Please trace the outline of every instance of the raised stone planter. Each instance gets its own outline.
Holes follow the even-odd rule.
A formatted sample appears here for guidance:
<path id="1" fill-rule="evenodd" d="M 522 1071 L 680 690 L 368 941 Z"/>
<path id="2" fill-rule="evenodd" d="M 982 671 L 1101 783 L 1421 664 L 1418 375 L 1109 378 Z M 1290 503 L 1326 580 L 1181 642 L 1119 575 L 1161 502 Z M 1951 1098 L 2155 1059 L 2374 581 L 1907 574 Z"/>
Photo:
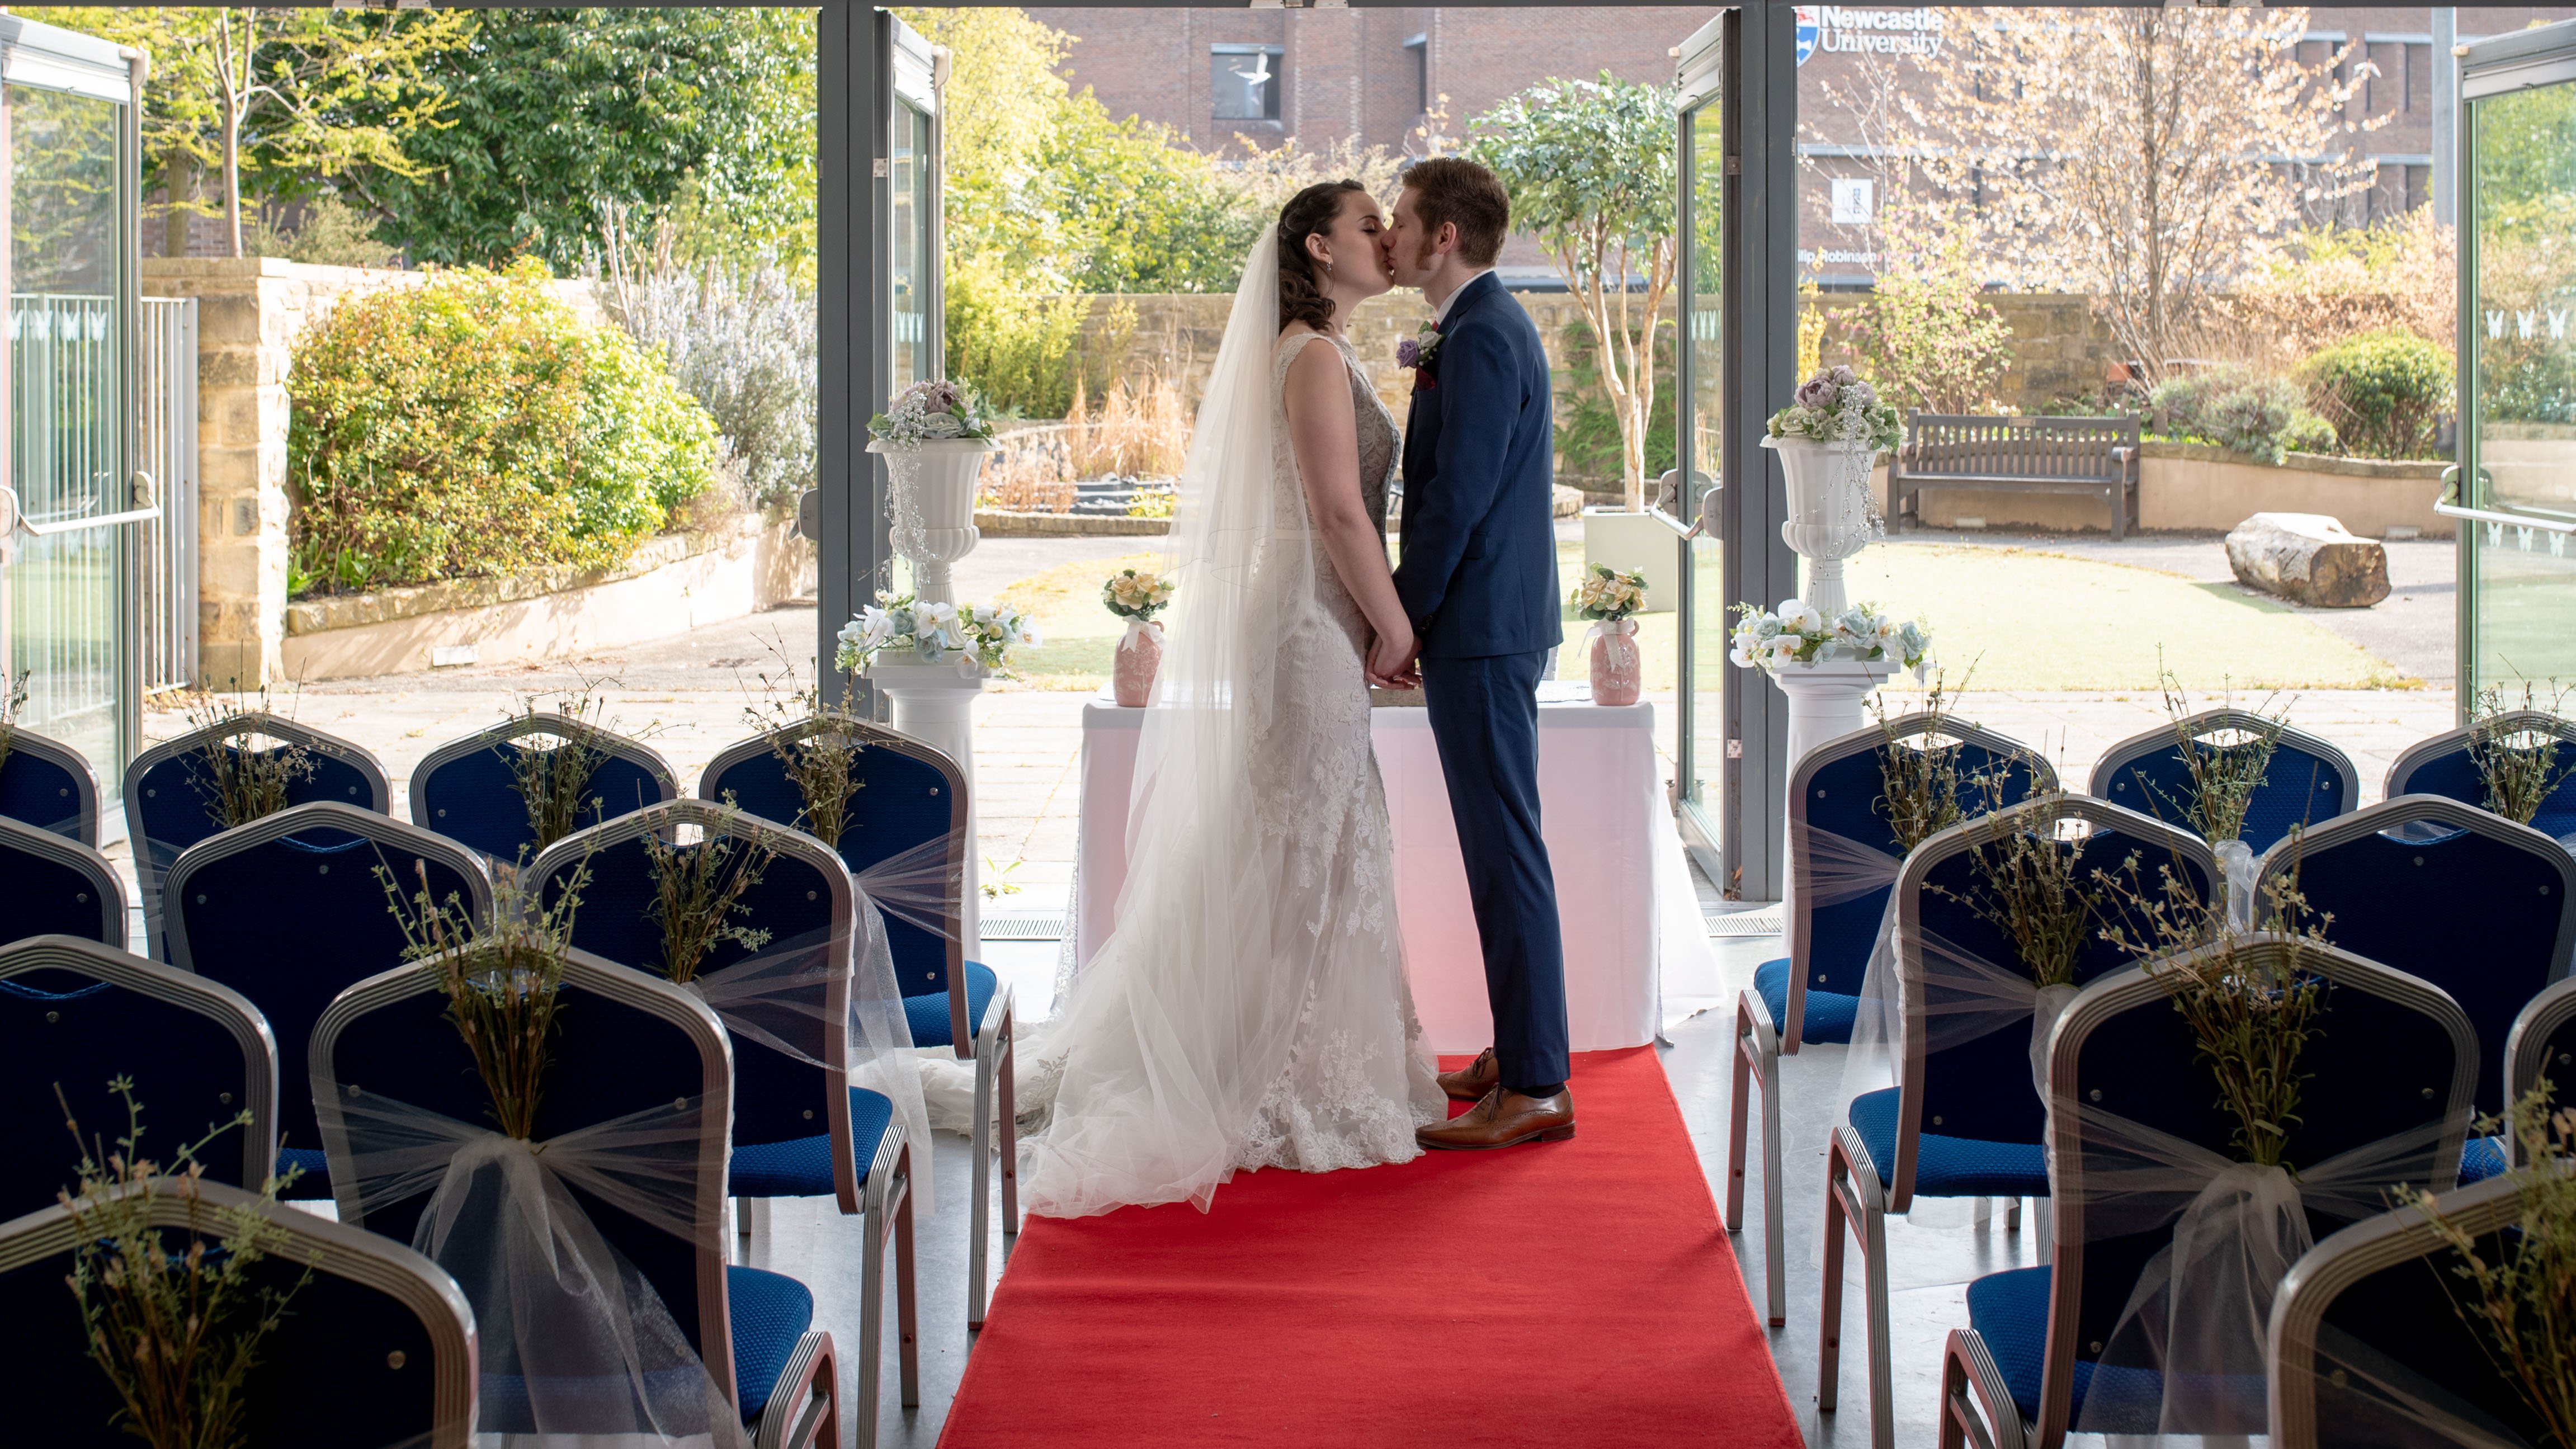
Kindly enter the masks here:
<path id="1" fill-rule="evenodd" d="M 816 566 L 813 545 L 795 533 L 793 513 L 740 518 L 731 529 L 653 538 L 623 564 L 612 569 L 550 571 L 507 578 L 461 581 L 302 601 L 286 606 L 281 654 L 285 677 L 306 680 L 414 672 L 449 663 L 490 664 L 560 658 L 684 632 L 696 626 L 765 609 L 813 590 Z"/>
<path id="2" fill-rule="evenodd" d="M 2291 453 L 2278 468 L 2213 446 L 2150 441 L 2143 445 L 2138 529 L 2224 533 L 2257 512 L 2321 514 L 2341 520 L 2354 535 L 2384 539 L 2394 527 L 2428 539 L 2452 537 L 2452 521 L 2434 512 L 2444 464 L 2438 461 L 2387 462 Z M 2107 531 L 2107 512 L 2096 500 L 1947 488 L 1926 494 L 1921 505 L 1926 526 L 1952 528 L 1963 518 L 1982 518 L 1985 526 Z M 1884 497 L 1883 464 L 1876 487 Z"/>
<path id="3" fill-rule="evenodd" d="M 974 524 L 983 537 L 1120 536 L 1160 536 L 1170 533 L 1171 519 L 1008 511 L 978 508 L 974 514 Z"/>

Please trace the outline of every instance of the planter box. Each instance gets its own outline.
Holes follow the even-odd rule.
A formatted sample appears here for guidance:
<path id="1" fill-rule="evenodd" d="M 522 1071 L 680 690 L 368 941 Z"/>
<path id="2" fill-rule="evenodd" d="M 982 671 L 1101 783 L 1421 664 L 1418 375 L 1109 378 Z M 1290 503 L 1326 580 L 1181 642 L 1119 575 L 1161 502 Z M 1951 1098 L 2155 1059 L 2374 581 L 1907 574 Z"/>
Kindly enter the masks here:
<path id="1" fill-rule="evenodd" d="M 757 612 L 813 590 L 816 570 L 815 548 L 797 534 L 789 513 L 739 519 L 733 529 L 653 538 L 616 569 L 554 571 L 502 579 L 462 581 L 293 603 L 287 607 L 282 655 L 286 677 L 302 680 L 419 672 L 444 662 L 491 664 L 561 658 L 680 633 L 703 624 Z"/>
<path id="2" fill-rule="evenodd" d="M 978 508 L 974 514 L 974 524 L 982 538 L 1006 538 L 1068 536 L 1160 536 L 1170 533 L 1170 519 L 1009 511 Z"/>
<path id="3" fill-rule="evenodd" d="M 2412 528 L 2425 538 L 2452 537 L 2452 520 L 2433 512 L 2444 464 L 2436 461 L 2384 462 L 2293 453 L 2278 468 L 2208 445 L 2148 442 L 2143 447 L 2137 528 L 2224 533 L 2258 512 L 2313 513 L 2334 517 L 2359 537 L 2384 537 L 2392 526 Z M 1926 525 L 1951 528 L 1962 517 L 1982 517 L 1989 527 L 2035 527 L 2060 530 L 2107 531 L 2107 509 L 2092 499 L 1946 489 L 1925 492 L 1920 506 Z M 1885 495 L 1883 464 L 1874 483 L 1882 501 Z"/>

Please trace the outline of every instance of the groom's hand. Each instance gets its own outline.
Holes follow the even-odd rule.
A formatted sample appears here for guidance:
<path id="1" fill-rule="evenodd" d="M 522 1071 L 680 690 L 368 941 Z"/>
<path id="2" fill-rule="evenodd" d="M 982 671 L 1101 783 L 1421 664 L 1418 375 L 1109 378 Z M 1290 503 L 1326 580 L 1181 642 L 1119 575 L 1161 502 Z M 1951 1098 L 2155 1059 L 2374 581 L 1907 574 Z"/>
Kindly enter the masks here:
<path id="1" fill-rule="evenodd" d="M 1397 690 L 1419 689 L 1420 681 L 1414 661 L 1419 651 L 1418 641 L 1408 628 L 1399 634 L 1377 633 L 1372 636 L 1366 666 L 1369 682 L 1375 687 Z"/>

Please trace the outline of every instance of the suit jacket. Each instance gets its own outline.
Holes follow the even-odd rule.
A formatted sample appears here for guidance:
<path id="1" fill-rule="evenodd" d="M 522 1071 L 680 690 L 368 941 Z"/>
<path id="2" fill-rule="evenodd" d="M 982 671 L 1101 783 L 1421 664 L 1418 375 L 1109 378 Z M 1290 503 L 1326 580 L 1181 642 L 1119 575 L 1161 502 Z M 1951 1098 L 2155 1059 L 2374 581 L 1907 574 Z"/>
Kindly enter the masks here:
<path id="1" fill-rule="evenodd" d="M 1444 320 L 1433 362 L 1417 372 L 1404 439 L 1400 562 L 1393 579 L 1426 658 L 1466 658 L 1545 651 L 1563 640 L 1552 505 L 1552 410 L 1549 372 L 1539 333 L 1523 309 L 1490 271 L 1462 287 Z"/>

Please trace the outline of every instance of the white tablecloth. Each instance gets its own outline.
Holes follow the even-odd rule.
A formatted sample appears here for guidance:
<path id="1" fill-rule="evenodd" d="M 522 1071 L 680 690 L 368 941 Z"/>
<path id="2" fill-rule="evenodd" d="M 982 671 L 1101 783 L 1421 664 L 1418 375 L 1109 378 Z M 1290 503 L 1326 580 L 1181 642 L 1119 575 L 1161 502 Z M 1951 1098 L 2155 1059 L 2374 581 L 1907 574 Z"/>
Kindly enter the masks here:
<path id="1" fill-rule="evenodd" d="M 1650 1043 L 1658 1031 L 1660 983 L 1668 952 L 1691 953 L 1688 974 L 1701 975 L 1707 945 L 1677 837 L 1665 804 L 1654 748 L 1652 705 L 1605 707 L 1584 703 L 1543 703 L 1540 708 L 1541 822 L 1556 883 L 1564 942 L 1571 1046 L 1581 1052 Z M 1423 708 L 1379 708 L 1372 712 L 1374 743 L 1392 818 L 1399 917 L 1416 1006 L 1434 1051 L 1471 1054 L 1492 1043 L 1480 947 L 1437 752 Z M 1136 754 L 1145 712 L 1098 702 L 1085 708 L 1075 913 L 1080 957 L 1086 962 L 1114 927 L 1116 900 L 1126 878 L 1126 827 Z"/>

